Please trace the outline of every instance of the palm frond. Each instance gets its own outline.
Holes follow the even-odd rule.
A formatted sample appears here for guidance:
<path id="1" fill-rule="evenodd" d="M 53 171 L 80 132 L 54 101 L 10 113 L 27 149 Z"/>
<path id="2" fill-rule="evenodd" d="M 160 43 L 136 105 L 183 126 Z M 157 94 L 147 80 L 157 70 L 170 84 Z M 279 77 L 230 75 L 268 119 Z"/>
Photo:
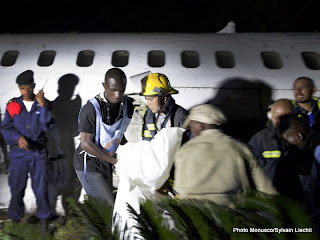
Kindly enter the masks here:
<path id="1" fill-rule="evenodd" d="M 112 209 L 105 200 L 99 199 L 88 197 L 81 205 L 72 198 L 66 199 L 69 203 L 69 211 L 70 215 L 78 218 L 82 226 L 88 229 L 88 233 L 92 239 L 102 240 L 105 239 L 113 239 L 113 235 L 111 230 L 112 214 Z"/>
<path id="2" fill-rule="evenodd" d="M 139 231 L 141 236 L 145 239 L 164 240 L 169 239 L 173 239 L 171 240 L 177 239 L 174 233 L 170 232 L 170 230 L 163 225 L 163 223 L 162 216 L 158 214 L 158 212 L 154 209 L 154 205 L 153 202 L 148 200 L 143 204 L 140 207 L 140 214 L 138 214 L 129 204 L 128 207 L 129 211 L 132 215 L 134 219 L 135 220 L 139 223 L 136 227 Z"/>
<path id="3" fill-rule="evenodd" d="M 54 234 L 55 239 L 58 240 L 76 240 L 87 239 L 88 237 L 88 233 L 87 235 L 88 230 L 79 220 L 79 218 L 75 217 L 70 217 L 67 221 L 64 226 L 60 226 L 56 231 Z"/>
<path id="4" fill-rule="evenodd" d="M 269 196 L 265 194 L 251 192 L 246 195 L 239 198 L 235 201 L 238 211 L 242 211 L 247 214 L 253 212 L 258 212 L 262 216 L 264 216 L 265 221 L 261 222 L 263 218 L 257 222 L 258 224 L 258 228 L 277 228 L 290 229 L 295 230 L 295 228 L 316 228 L 312 224 L 308 215 L 301 204 L 283 196 Z M 306 233 L 297 233 L 293 232 L 286 232 L 276 235 L 277 239 L 306 239 Z M 308 233 L 308 239 L 317 239 L 317 233 L 313 231 L 312 233 Z M 267 223 L 268 220 L 271 224 L 271 225 Z M 250 219 L 253 221 L 256 219 Z"/>
<path id="5" fill-rule="evenodd" d="M 145 204 L 149 204 L 148 209 L 153 209 L 154 214 L 149 213 L 149 217 L 157 216 L 158 220 L 156 225 L 160 225 L 161 220 L 163 226 L 175 233 L 178 238 L 189 239 L 233 239 L 237 240 L 242 239 L 262 240 L 277 239 L 281 240 L 290 239 L 306 239 L 306 233 L 295 233 L 295 228 L 303 228 L 312 227 L 308 216 L 300 205 L 288 199 L 278 196 L 274 197 L 256 192 L 253 192 L 234 199 L 236 207 L 232 209 L 218 205 L 213 202 L 207 200 L 187 199 L 176 200 L 170 199 L 166 199 L 156 202 L 149 200 L 142 204 L 142 209 Z M 143 217 L 136 214 L 136 219 L 141 226 L 149 231 L 154 226 L 146 224 L 153 220 L 146 218 L 142 212 Z M 307 233 L 307 239 L 317 239 L 317 233 Z M 234 228 L 247 230 L 245 232 L 238 233 Z M 281 228 L 286 229 L 291 231 L 279 233 Z M 163 220 L 164 214 L 166 219 L 170 220 Z M 264 232 L 270 229 L 272 232 Z M 152 239 L 160 239 L 155 237 L 154 235 Z"/>

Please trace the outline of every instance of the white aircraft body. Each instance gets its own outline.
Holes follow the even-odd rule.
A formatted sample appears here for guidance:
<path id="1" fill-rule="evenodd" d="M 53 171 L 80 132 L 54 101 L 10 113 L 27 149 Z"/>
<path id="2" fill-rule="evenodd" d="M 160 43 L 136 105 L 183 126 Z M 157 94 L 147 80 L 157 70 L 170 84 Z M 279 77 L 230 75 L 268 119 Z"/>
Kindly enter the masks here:
<path id="1" fill-rule="evenodd" d="M 283 97 L 292 98 L 292 84 L 295 78 L 302 76 L 307 76 L 313 78 L 319 88 L 320 64 L 320 33 L 234 33 L 230 34 L 216 33 L 208 34 L 140 33 L 127 33 L 83 34 L 71 33 L 69 34 L 4 34 L 0 36 L 0 57 L 2 56 L 0 68 L 1 93 L 0 106 L 3 113 L 8 100 L 20 94 L 15 82 L 17 75 L 28 69 L 34 70 L 36 83 L 39 90 L 46 83 L 44 90 L 47 99 L 54 100 L 57 96 L 58 79 L 65 74 L 74 74 L 79 78 L 76 93 L 80 94 L 83 104 L 102 90 L 105 72 L 111 67 L 120 67 L 128 77 L 127 94 L 140 92 L 139 84 L 131 82 L 129 77 L 147 71 L 165 73 L 170 80 L 172 86 L 178 89 L 180 93 L 175 96 L 176 101 L 187 109 L 195 105 L 213 98 L 219 89 L 224 87 L 224 83 L 232 79 L 242 79 L 253 83 L 260 80 L 272 89 L 272 99 Z M 254 88 L 254 84 L 249 85 Z"/>
<path id="2" fill-rule="evenodd" d="M 197 104 L 208 102 L 220 105 L 230 120 L 235 120 L 239 125 L 243 120 L 248 126 L 257 125 L 261 126 L 261 119 L 265 118 L 267 110 L 273 100 L 280 98 L 293 98 L 292 89 L 293 82 L 297 77 L 306 76 L 315 80 L 319 89 L 320 65 L 320 33 L 206 33 L 200 34 L 178 33 L 98 33 L 94 34 L 78 33 L 58 34 L 4 34 L 0 36 L 0 78 L 2 91 L 0 101 L 1 114 L 3 115 L 8 100 L 20 94 L 15 82 L 16 77 L 22 72 L 28 69 L 33 70 L 37 89 L 44 87 L 45 97 L 50 100 L 54 100 L 58 95 L 58 79 L 67 74 L 73 74 L 80 79 L 73 94 L 79 94 L 83 105 L 91 98 L 101 91 L 105 73 L 109 68 L 118 67 L 124 71 L 128 78 L 126 94 L 132 94 L 140 92 L 140 78 L 130 78 L 130 77 L 147 71 L 163 73 L 167 75 L 173 87 L 179 90 L 179 94 L 174 96 L 177 103 L 188 109 Z"/>

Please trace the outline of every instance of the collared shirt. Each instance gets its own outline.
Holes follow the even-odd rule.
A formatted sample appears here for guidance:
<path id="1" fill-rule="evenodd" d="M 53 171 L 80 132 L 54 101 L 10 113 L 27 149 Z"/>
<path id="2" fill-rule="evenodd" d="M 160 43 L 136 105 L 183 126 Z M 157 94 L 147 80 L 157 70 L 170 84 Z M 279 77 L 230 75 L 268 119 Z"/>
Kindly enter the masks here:
<path id="1" fill-rule="evenodd" d="M 158 120 L 156 124 L 157 129 L 160 130 L 163 128 L 171 127 L 171 122 L 170 118 L 168 119 L 167 120 L 164 126 L 163 125 L 164 121 L 165 122 L 167 114 L 166 116 L 166 114 L 162 112 L 161 114 L 160 112 L 160 115 L 157 113 L 155 113 L 156 120 L 158 117 Z M 159 115 L 159 117 L 157 116 Z"/>

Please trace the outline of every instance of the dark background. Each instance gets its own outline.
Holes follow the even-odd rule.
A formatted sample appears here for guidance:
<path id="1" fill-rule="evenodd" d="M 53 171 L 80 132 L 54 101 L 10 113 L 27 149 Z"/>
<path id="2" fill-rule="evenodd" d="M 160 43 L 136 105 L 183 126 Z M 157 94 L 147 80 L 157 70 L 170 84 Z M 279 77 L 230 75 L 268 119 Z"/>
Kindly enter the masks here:
<path id="1" fill-rule="evenodd" d="M 81 1 L 70 3 L 66 1 L 62 4 L 54 2 L 46 2 L 32 3 L 28 1 L 21 2 L 12 1 L 6 6 L 2 6 L 0 18 L 0 33 L 29 33 L 82 32 L 216 32 L 220 30 L 231 20 L 235 22 L 237 32 L 318 32 L 320 28 L 319 14 L 320 10 L 320 0 L 225 0 L 217 1 L 201 0 L 169 1 L 165 0 L 161 1 L 144 0 L 140 1 L 101 1 L 97 2 L 89 0 L 85 2 Z"/>

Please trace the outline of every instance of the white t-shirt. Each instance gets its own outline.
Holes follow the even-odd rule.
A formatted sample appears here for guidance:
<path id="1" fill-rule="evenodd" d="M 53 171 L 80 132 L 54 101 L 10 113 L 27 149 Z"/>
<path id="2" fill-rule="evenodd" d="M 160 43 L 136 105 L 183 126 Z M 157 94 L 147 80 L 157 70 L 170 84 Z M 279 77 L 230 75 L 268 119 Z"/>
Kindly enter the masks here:
<path id="1" fill-rule="evenodd" d="M 30 112 L 31 109 L 34 102 L 35 101 L 27 101 L 23 100 L 23 102 L 28 112 Z"/>

